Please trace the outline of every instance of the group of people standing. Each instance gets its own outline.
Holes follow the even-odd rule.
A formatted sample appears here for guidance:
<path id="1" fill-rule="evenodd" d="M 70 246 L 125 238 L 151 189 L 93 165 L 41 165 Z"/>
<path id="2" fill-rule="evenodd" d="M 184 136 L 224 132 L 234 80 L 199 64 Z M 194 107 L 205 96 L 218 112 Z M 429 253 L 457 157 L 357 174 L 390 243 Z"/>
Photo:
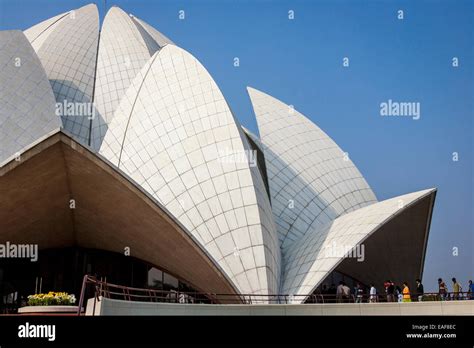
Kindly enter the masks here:
<path id="1" fill-rule="evenodd" d="M 408 282 L 403 282 L 401 287 L 390 280 L 386 280 L 383 285 L 384 289 L 384 295 L 379 294 L 373 283 L 370 285 L 368 299 L 366 296 L 366 292 L 363 286 L 358 282 L 353 290 L 342 280 L 336 288 L 333 283 L 329 289 L 325 284 L 321 287 L 321 293 L 328 302 L 336 301 L 337 302 L 350 302 L 354 301 L 358 303 L 364 302 L 364 298 L 367 298 L 367 302 L 372 303 L 378 302 L 382 299 L 386 299 L 387 302 L 401 302 L 422 301 L 425 294 L 424 287 L 420 279 L 416 279 L 416 289 L 412 292 L 409 287 Z M 463 299 L 462 287 L 456 279 L 452 277 L 453 287 L 453 291 L 451 297 L 445 282 L 439 277 L 438 282 L 439 289 L 438 291 L 439 299 L 444 300 L 452 299 L 454 300 Z M 474 285 L 471 279 L 468 283 L 467 299 L 474 299 Z"/>
<path id="2" fill-rule="evenodd" d="M 411 293 L 407 282 L 403 282 L 403 287 L 396 286 L 392 281 L 388 280 L 384 283 L 384 286 L 387 302 L 411 302 L 413 298 L 418 301 L 422 301 L 424 293 L 424 287 L 420 279 L 416 279 L 416 289 L 413 295 Z M 452 278 L 453 288 L 452 296 L 450 296 L 448 288 L 442 278 L 438 278 L 438 294 L 440 300 L 448 300 L 446 299 L 458 300 L 463 299 L 462 287 L 455 277 Z M 468 283 L 467 299 L 474 299 L 474 285 L 471 279 Z M 376 297 L 376 289 L 371 285 L 369 302 L 376 302 L 371 299 Z"/>
<path id="3" fill-rule="evenodd" d="M 454 276 L 452 279 L 453 289 L 451 296 L 450 295 L 448 288 L 442 278 L 438 278 L 438 288 L 439 288 L 438 292 L 441 300 L 446 300 L 450 299 L 454 300 L 458 300 L 463 298 L 463 290 L 461 285 Z M 472 280 L 469 279 L 467 289 L 467 298 L 472 300 L 474 297 L 474 285 Z"/>
<path id="4" fill-rule="evenodd" d="M 386 280 L 384 283 L 384 288 L 387 302 L 411 302 L 412 296 L 409 286 L 407 282 L 403 282 L 402 288 L 390 280 Z M 424 287 L 420 279 L 416 279 L 416 290 L 415 294 L 420 302 L 424 292 Z M 373 285 L 371 285 L 370 295 L 369 302 L 377 302 L 377 291 Z"/>

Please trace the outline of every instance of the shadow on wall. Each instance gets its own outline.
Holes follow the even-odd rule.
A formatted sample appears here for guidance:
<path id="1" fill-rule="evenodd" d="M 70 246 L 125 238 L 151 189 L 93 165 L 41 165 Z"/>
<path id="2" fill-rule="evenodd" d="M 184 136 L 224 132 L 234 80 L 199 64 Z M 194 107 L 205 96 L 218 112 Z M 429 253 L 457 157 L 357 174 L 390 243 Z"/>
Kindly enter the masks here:
<path id="1" fill-rule="evenodd" d="M 146 45 L 150 55 L 150 57 L 154 55 L 154 53 L 160 49 L 160 47 L 158 44 L 150 35 L 141 25 L 137 24 L 135 20 L 132 20 L 143 39 Z"/>
<path id="2" fill-rule="evenodd" d="M 73 82 L 65 80 L 50 80 L 51 85 L 56 99 L 56 114 L 61 117 L 62 125 L 65 130 L 83 143 L 92 147 L 94 151 L 98 151 L 108 129 L 108 125 L 94 105 L 87 93 L 86 93 Z"/>
<path id="3" fill-rule="evenodd" d="M 263 144 L 267 164 L 267 173 L 269 178 L 272 201 L 272 206 L 281 244 L 283 250 L 309 232 L 314 230 L 318 227 L 325 225 L 324 220 L 328 223 L 334 219 L 339 215 L 333 208 L 329 206 L 330 203 L 324 199 L 305 181 L 292 168 L 270 149 Z M 327 216 L 325 217 L 321 223 L 321 216 Z M 288 231 L 292 229 L 293 235 Z M 274 169 L 279 169 L 277 174 Z M 278 203 L 281 202 L 287 202 L 286 204 Z M 281 188 L 276 185 L 279 183 Z M 309 213 L 309 217 L 305 212 Z"/>

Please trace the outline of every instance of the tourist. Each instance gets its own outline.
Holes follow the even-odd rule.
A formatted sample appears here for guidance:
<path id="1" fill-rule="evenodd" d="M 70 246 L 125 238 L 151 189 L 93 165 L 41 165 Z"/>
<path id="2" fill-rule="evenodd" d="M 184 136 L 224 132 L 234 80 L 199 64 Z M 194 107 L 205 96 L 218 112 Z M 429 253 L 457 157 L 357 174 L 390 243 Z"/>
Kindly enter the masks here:
<path id="1" fill-rule="evenodd" d="M 387 279 L 384 283 L 384 288 L 387 300 L 387 302 L 390 302 L 389 297 L 388 290 L 388 286 L 389 288 L 390 283 Z"/>
<path id="2" fill-rule="evenodd" d="M 363 295 L 364 291 L 363 288 L 360 283 L 357 283 L 354 293 L 355 293 L 356 301 L 354 302 L 358 303 L 362 303 Z"/>
<path id="3" fill-rule="evenodd" d="M 416 279 L 416 294 L 419 302 L 421 302 L 423 297 L 424 292 L 424 288 L 423 284 L 422 284 L 420 279 Z"/>
<path id="4" fill-rule="evenodd" d="M 457 282 L 456 278 L 453 277 L 452 279 L 453 285 L 453 300 L 459 300 L 460 298 L 460 293 L 462 290 L 462 289 L 461 285 Z"/>
<path id="5" fill-rule="evenodd" d="M 372 283 L 370 286 L 370 294 L 369 301 L 370 303 L 374 303 L 377 302 L 377 291 L 374 285 Z"/>
<path id="6" fill-rule="evenodd" d="M 390 281 L 392 280 L 387 280 L 384 284 L 387 297 L 387 302 L 395 302 L 395 287 L 393 282 Z"/>
<path id="7" fill-rule="evenodd" d="M 472 280 L 469 280 L 468 285 L 468 299 L 469 299 L 473 300 L 474 298 L 474 285 Z"/>
<path id="8" fill-rule="evenodd" d="M 344 282 L 342 281 L 340 281 L 338 286 L 337 287 L 336 295 L 336 299 L 338 303 L 342 302 L 343 297 L 344 293 Z"/>
<path id="9" fill-rule="evenodd" d="M 403 291 L 402 289 L 403 297 L 403 302 L 411 302 L 411 297 L 409 287 L 407 282 L 404 282 L 403 285 Z"/>
<path id="10" fill-rule="evenodd" d="M 399 303 L 403 301 L 402 289 L 398 286 L 396 286 L 395 289 L 395 294 L 396 298 Z"/>
<path id="11" fill-rule="evenodd" d="M 345 302 L 349 302 L 350 300 L 351 291 L 349 286 L 347 286 L 344 282 L 343 285 L 343 294 Z"/>
<path id="12" fill-rule="evenodd" d="M 389 279 L 388 292 L 389 297 L 390 295 L 390 301 L 388 302 L 395 302 L 395 284 L 390 280 Z"/>
<path id="13" fill-rule="evenodd" d="M 438 279 L 439 291 L 439 295 L 441 300 L 445 300 L 446 298 L 447 292 L 447 288 L 442 278 L 440 278 Z"/>

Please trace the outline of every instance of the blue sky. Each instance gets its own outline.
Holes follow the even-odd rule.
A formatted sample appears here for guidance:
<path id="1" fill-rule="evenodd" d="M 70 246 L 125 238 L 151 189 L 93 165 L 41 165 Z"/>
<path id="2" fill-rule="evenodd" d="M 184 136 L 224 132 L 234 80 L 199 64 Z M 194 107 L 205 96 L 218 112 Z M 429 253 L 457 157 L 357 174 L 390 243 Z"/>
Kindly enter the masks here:
<path id="1" fill-rule="evenodd" d="M 438 188 L 425 266 L 424 281 L 427 290 L 435 290 L 437 277 L 447 280 L 454 276 L 467 288 L 467 280 L 474 278 L 473 243 L 473 198 L 474 36 L 474 1 L 250 1 L 180 1 L 108 0 L 106 6 L 116 5 L 151 24 L 198 58 L 214 77 L 241 123 L 256 133 L 257 127 L 245 87 L 249 85 L 279 98 L 310 118 L 325 131 L 347 152 L 363 174 L 380 200 L 430 187 Z M 56 14 L 82 6 L 90 1 L 41 0 L 27 1 L 0 0 L 0 29 L 24 29 Z M 421 103 L 421 119 L 415 120 L 399 117 L 381 117 L 379 104 L 389 100 Z M 350 67 L 344 68 L 342 64 L 343 57 L 350 58 Z M 452 57 L 459 57 L 459 67 L 452 68 Z M 240 58 L 240 68 L 233 67 L 234 56 Z M 404 20 L 397 19 L 398 9 L 404 10 Z M 288 20 L 288 10 L 294 10 L 295 20 Z M 452 152 L 459 153 L 459 162 L 452 161 Z M 178 19 L 179 10 L 185 10 L 185 20 Z M 104 2 L 98 1 L 98 5 L 104 17 Z M 454 247 L 458 247 L 458 256 L 453 255 Z"/>

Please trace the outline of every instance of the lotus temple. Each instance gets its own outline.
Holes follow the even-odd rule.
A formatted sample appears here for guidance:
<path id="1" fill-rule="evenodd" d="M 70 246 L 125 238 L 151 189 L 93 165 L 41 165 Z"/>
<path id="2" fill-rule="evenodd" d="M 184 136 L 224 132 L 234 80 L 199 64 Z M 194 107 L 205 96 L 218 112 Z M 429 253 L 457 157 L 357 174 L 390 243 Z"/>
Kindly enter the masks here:
<path id="1" fill-rule="evenodd" d="M 117 7 L 110 7 L 101 26 L 97 6 L 91 4 L 46 20 L 24 31 L 0 31 L 0 241 L 39 246 L 39 256 L 36 262 L 12 258 L 0 260 L 0 277 L 7 290 L 29 295 L 38 288 L 79 294 L 83 275 L 90 274 L 114 283 L 141 288 L 178 289 L 210 294 L 230 294 L 242 299 L 247 295 L 259 295 L 290 294 L 294 303 L 303 303 L 316 291 L 342 280 L 348 284 L 382 284 L 387 278 L 399 284 L 422 277 L 436 188 L 428 188 L 380 201 L 349 157 L 322 129 L 292 107 L 262 91 L 248 87 L 248 93 L 258 125 L 258 136 L 241 125 L 216 83 L 199 60 L 147 23 Z M 346 252 L 361 251 L 356 258 Z"/>

